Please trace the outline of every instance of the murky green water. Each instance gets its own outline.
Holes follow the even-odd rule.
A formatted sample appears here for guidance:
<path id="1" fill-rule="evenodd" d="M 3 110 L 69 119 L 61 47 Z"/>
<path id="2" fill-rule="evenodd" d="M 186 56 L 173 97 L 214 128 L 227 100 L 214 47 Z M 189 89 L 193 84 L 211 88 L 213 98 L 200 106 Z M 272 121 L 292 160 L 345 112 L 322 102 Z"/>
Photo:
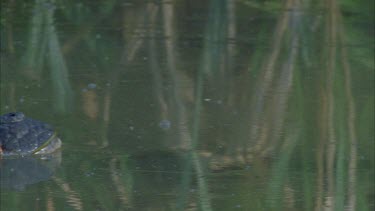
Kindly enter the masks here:
<path id="1" fill-rule="evenodd" d="M 1 1 L 1 63 L 0 106 L 1 114 L 17 110 L 31 117 L 54 125 L 63 143 L 60 155 L 46 158 L 0 159 L 1 183 L 1 210 L 229 210 L 339 210 L 374 210 L 374 183 L 374 3 L 370 1 L 301 1 L 295 0 L 277 1 L 235 0 L 195 1 L 120 1 L 112 0 L 95 3 L 91 1 Z"/>

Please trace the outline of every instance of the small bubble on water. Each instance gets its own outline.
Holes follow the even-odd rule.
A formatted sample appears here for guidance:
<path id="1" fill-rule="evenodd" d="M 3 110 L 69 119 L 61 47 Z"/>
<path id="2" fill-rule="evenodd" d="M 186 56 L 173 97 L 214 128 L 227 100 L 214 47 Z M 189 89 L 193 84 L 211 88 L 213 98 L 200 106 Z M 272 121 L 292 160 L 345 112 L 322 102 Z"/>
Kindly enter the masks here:
<path id="1" fill-rule="evenodd" d="M 239 204 L 234 207 L 238 208 L 241 208 L 242 206 Z"/>
<path id="2" fill-rule="evenodd" d="M 94 89 L 98 86 L 94 83 L 89 83 L 87 86 L 88 89 Z"/>
<path id="3" fill-rule="evenodd" d="M 169 129 L 171 126 L 171 122 L 169 120 L 163 119 L 165 120 L 161 120 L 159 123 L 159 127 L 165 130 Z"/>
<path id="4" fill-rule="evenodd" d="M 25 99 L 24 100 L 24 96 L 21 96 L 19 100 L 20 103 L 24 103 Z"/>
<path id="5" fill-rule="evenodd" d="M 86 88 L 84 88 L 80 91 L 83 92 L 87 92 L 89 90 Z"/>
<path id="6" fill-rule="evenodd" d="M 94 175 L 94 173 L 92 172 L 88 172 L 84 175 L 87 177 L 90 177 Z"/>

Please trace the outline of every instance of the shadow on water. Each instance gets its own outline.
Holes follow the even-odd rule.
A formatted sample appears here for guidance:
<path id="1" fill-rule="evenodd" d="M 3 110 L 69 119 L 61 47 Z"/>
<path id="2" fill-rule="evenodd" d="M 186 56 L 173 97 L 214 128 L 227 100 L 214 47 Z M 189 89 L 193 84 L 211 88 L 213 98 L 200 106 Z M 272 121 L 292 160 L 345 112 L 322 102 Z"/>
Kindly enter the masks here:
<path id="1" fill-rule="evenodd" d="M 29 3 L 16 4 L 12 1 L 2 1 L 1 26 L 1 62 L 0 107 L 1 113 L 18 110 L 55 125 L 63 141 L 62 162 L 51 171 L 41 164 L 43 160 L 31 159 L 0 160 L 2 188 L 13 185 L 17 190 L 1 189 L 1 210 L 28 210 L 31 206 L 37 210 L 309 210 L 372 210 L 374 206 L 374 90 L 373 31 L 368 26 L 374 23 L 373 12 L 364 3 L 328 1 L 302 1 L 296 0 L 274 1 L 142 1 L 68 2 L 37 0 Z M 36 175 L 17 169 L 25 166 L 32 167 Z M 4 172 L 12 172 L 18 176 L 3 178 Z"/>

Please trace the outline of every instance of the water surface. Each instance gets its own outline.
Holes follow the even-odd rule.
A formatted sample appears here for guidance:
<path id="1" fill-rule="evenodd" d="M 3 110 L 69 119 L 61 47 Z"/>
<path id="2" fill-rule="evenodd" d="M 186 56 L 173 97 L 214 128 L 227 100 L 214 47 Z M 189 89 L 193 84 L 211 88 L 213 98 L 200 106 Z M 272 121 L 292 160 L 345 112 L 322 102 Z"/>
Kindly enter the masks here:
<path id="1" fill-rule="evenodd" d="M 251 0 L 179 1 L 88 1 L 37 1 L 3 1 L 1 16 L 1 49 L 0 108 L 1 114 L 17 110 L 31 117 L 53 124 L 64 144 L 57 158 L 1 160 L 1 210 L 281 210 L 354 210 L 374 210 L 374 204 L 374 14 L 372 1 L 260 1 Z"/>

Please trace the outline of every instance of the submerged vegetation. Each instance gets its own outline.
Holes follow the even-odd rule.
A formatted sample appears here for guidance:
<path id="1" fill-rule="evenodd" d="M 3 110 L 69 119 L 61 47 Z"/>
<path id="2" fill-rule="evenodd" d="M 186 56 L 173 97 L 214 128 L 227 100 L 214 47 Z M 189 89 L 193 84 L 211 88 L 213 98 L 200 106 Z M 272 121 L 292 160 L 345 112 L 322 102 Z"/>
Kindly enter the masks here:
<path id="1" fill-rule="evenodd" d="M 374 210 L 374 113 L 374 1 L 298 0 L 270 1 L 245 0 L 177 1 L 126 1 L 110 0 L 98 2 L 85 1 L 36 0 L 32 2 L 1 1 L 1 58 L 0 111 L 21 110 L 45 117 L 58 125 L 64 140 L 63 163 L 50 180 L 38 186 L 31 186 L 29 195 L 8 191 L 1 191 L 1 210 L 26 210 L 30 208 L 52 210 L 59 207 L 68 210 L 147 210 L 152 207 L 156 210 L 323 210 Z"/>

